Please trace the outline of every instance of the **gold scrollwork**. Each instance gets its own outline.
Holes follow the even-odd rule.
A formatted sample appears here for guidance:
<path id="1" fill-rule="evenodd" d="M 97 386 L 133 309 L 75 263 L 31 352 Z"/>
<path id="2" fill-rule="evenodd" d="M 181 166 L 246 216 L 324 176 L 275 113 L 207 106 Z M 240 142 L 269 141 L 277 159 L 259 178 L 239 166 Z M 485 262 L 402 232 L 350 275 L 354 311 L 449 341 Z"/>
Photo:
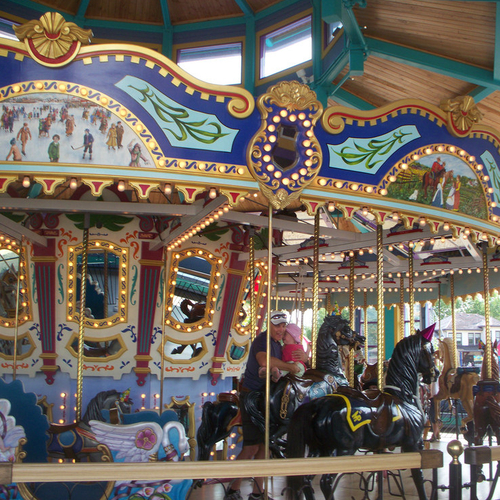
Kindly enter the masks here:
<path id="1" fill-rule="evenodd" d="M 247 161 L 253 176 L 259 183 L 260 189 L 264 195 L 276 209 L 282 209 L 299 196 L 303 189 L 312 182 L 319 172 L 322 162 L 322 154 L 320 145 L 314 133 L 314 127 L 323 110 L 321 103 L 317 100 L 316 95 L 308 86 L 295 81 L 282 82 L 270 88 L 267 93 L 260 97 L 257 104 L 262 120 L 261 126 L 252 139 L 247 150 Z"/>
<path id="2" fill-rule="evenodd" d="M 440 108 L 448 113 L 448 129 L 452 135 L 459 137 L 463 137 L 468 135 L 474 124 L 479 123 L 482 117 L 482 115 L 471 96 L 461 96 L 454 98 L 441 101 Z"/>
<path id="3" fill-rule="evenodd" d="M 48 66 L 61 66 L 68 63 L 76 57 L 82 44 L 86 45 L 90 43 L 92 36 L 92 30 L 80 28 L 74 23 L 66 21 L 62 15 L 57 12 L 47 12 L 37 20 L 30 21 L 20 26 L 14 26 L 14 30 L 19 40 L 23 41 L 32 57 L 41 64 Z"/>

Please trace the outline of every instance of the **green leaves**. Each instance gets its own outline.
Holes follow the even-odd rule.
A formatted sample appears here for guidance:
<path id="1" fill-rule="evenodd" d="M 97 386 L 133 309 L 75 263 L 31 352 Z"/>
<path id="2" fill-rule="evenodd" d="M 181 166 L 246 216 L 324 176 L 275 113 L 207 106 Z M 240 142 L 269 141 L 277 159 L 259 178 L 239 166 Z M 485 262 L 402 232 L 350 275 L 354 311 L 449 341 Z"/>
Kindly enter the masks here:
<path id="1" fill-rule="evenodd" d="M 177 127 L 167 126 L 162 127 L 171 132 L 178 141 L 185 141 L 189 136 L 199 142 L 206 144 L 212 144 L 219 139 L 229 134 L 222 133 L 220 124 L 213 122 L 207 123 L 207 119 L 195 121 L 189 121 L 189 113 L 187 109 L 178 107 L 173 107 L 167 103 L 147 87 L 142 89 L 130 86 L 142 95 L 142 102 L 150 102 L 160 120 L 165 123 L 174 125 Z M 208 130 L 209 126 L 215 130 Z"/>

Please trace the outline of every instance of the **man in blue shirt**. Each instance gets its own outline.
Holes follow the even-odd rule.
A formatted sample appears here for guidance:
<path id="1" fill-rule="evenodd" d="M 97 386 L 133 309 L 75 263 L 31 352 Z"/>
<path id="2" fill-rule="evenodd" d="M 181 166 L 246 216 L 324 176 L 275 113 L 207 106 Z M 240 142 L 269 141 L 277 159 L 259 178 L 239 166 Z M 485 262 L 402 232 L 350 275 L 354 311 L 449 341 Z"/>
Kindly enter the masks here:
<path id="1" fill-rule="evenodd" d="M 266 379 L 261 377 L 263 371 L 262 368 L 266 368 L 267 338 L 267 330 L 256 337 L 251 347 L 241 387 L 239 404 L 242 418 L 243 447 L 236 460 L 251 459 L 263 459 L 265 455 L 265 435 L 253 423 L 245 410 L 245 401 L 249 391 L 265 391 Z M 287 370 L 293 374 L 299 370 L 298 365 L 286 363 L 281 360 L 282 349 L 281 342 L 285 334 L 288 318 L 287 313 L 282 311 L 272 311 L 270 317 L 270 370 Z M 226 493 L 224 500 L 242 500 L 240 489 L 242 479 L 235 479 Z M 263 500 L 263 478 L 257 476 L 254 480 L 253 491 L 249 496 L 249 500 Z M 297 360 L 305 362 L 308 356 L 302 351 L 297 354 Z"/>

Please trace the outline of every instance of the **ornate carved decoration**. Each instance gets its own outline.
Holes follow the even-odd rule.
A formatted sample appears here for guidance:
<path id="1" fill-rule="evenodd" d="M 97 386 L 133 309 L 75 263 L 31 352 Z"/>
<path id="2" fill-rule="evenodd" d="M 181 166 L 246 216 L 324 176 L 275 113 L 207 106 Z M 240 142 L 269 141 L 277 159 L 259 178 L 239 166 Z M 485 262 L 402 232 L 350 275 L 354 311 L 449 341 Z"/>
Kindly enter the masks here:
<path id="1" fill-rule="evenodd" d="M 59 67 L 67 64 L 73 60 L 77 55 L 82 44 L 86 45 L 89 44 L 93 35 L 91 30 L 86 30 L 79 27 L 74 23 L 68 22 L 57 12 L 47 12 L 38 20 L 32 20 L 20 26 L 14 26 L 14 30 L 20 41 L 24 42 L 31 56 L 39 63 L 46 66 Z"/>
<path id="2" fill-rule="evenodd" d="M 473 98 L 469 96 L 460 96 L 456 98 L 444 100 L 440 102 L 440 108 L 448 113 L 448 129 L 451 134 L 457 137 L 464 137 L 469 134 L 474 124 L 478 124 L 482 117 L 481 113 L 477 108 Z"/>
<path id="3" fill-rule="evenodd" d="M 313 181 L 320 169 L 322 162 L 321 148 L 314 134 L 314 127 L 323 110 L 321 103 L 316 99 L 316 94 L 307 86 L 295 81 L 282 82 L 270 88 L 267 93 L 259 98 L 257 105 L 262 117 L 262 122 L 259 130 L 254 136 L 247 151 L 247 162 L 254 177 L 259 183 L 262 192 L 276 209 L 282 209 L 299 196 L 302 190 Z"/>

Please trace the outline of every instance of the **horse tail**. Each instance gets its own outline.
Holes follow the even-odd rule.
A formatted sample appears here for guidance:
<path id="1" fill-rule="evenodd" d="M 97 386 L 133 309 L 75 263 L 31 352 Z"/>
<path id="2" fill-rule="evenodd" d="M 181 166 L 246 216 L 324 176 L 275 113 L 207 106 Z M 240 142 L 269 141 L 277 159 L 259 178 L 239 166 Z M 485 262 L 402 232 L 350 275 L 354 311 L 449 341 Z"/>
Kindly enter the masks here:
<path id="1" fill-rule="evenodd" d="M 306 446 L 310 451 L 317 448 L 313 427 L 313 421 L 317 411 L 317 404 L 318 398 L 299 407 L 292 416 L 287 433 L 287 444 L 285 454 L 287 458 L 303 458 L 306 453 Z M 304 476 L 288 476 L 286 494 L 288 500 L 294 500 L 295 496 L 300 496 L 300 491 L 305 485 Z"/>
<path id="2" fill-rule="evenodd" d="M 213 445 L 211 438 L 214 432 L 214 419 L 218 418 L 215 414 L 215 405 L 211 402 L 205 402 L 202 408 L 202 420 L 197 432 L 198 460 L 203 461 L 209 460 L 211 446 Z"/>

